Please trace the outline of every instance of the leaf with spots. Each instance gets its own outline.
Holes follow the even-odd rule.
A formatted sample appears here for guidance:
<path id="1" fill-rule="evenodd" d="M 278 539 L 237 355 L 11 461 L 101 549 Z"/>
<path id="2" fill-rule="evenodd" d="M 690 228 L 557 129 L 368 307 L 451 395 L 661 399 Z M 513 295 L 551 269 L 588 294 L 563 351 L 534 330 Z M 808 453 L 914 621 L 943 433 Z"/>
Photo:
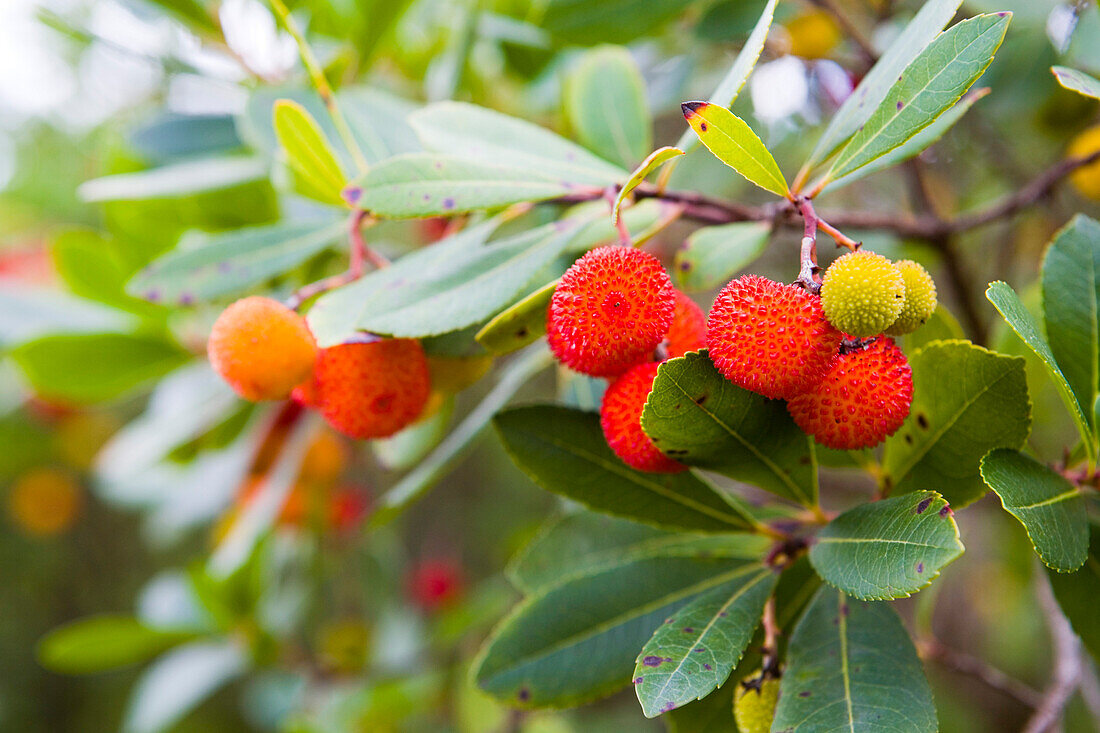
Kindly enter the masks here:
<path id="1" fill-rule="evenodd" d="M 754 184 L 779 196 L 787 196 L 788 186 L 774 158 L 762 141 L 746 123 L 723 106 L 706 102 L 684 102 L 681 106 L 685 118 L 700 140 L 717 158 Z"/>
<path id="2" fill-rule="evenodd" d="M 979 472 L 980 459 L 993 448 L 1020 448 L 1029 435 L 1031 416 L 1023 359 L 998 354 L 963 340 L 934 341 L 909 357 L 913 375 L 914 397 L 909 416 L 898 431 L 886 441 L 883 463 L 884 480 L 894 492 L 933 487 L 957 509 L 981 497 L 987 491 Z"/>
<path id="3" fill-rule="evenodd" d="M 684 244 L 675 254 L 673 276 L 679 288 L 692 292 L 707 291 L 722 287 L 740 271 L 756 260 L 765 250 L 773 227 L 767 222 L 737 222 L 735 223 L 701 228 L 689 235 Z"/>
<path id="4" fill-rule="evenodd" d="M 847 731 L 851 733 L 876 733 L 886 730 L 909 733 L 934 733 L 938 727 L 932 695 L 913 644 L 896 612 L 887 603 L 853 601 L 832 587 L 822 587 L 794 630 L 791 638 L 772 730 L 778 733 L 820 733 L 826 731 Z"/>
<path id="5" fill-rule="evenodd" d="M 1048 571 L 1048 577 L 1055 596 L 1073 628 L 1095 660 L 1100 661 L 1100 616 L 1097 612 L 1096 604 L 1100 594 L 1100 525 L 1094 524 L 1090 526 L 1090 541 L 1087 558 L 1083 567 L 1072 573 Z"/>
<path id="6" fill-rule="evenodd" d="M 871 115 L 845 147 L 840 151 L 825 177 L 826 181 L 836 180 L 868 164 L 902 145 L 934 121 L 959 100 L 990 64 L 1006 33 L 1012 13 L 980 15 L 958 23 L 939 35 L 908 65 Z"/>
<path id="7" fill-rule="evenodd" d="M 157 303 L 188 305 L 237 294 L 291 270 L 340 240 L 346 231 L 346 223 L 342 218 L 315 221 L 283 223 L 260 227 L 240 229 L 210 236 L 198 246 L 172 250 L 154 261 L 134 276 L 126 287 L 130 294 Z"/>
<path id="8" fill-rule="evenodd" d="M 930 584 L 945 566 L 957 558 L 964 549 L 950 508 L 940 495 L 932 491 L 919 491 L 906 495 L 860 505 L 840 515 L 821 530 L 813 540 L 809 555 L 813 567 L 825 581 L 852 596 L 865 600 L 881 600 L 907 597 Z"/>
<path id="9" fill-rule="evenodd" d="M 1031 458 L 1013 450 L 1000 449 L 989 452 L 982 460 L 981 471 L 984 481 L 1000 498 L 1005 509 L 1023 524 L 1036 551 L 1044 563 L 1053 570 L 1064 573 L 1076 571 L 1087 560 L 1089 541 L 1088 520 L 1084 497 L 1076 487 L 1061 475 Z"/>
<path id="10" fill-rule="evenodd" d="M 774 589 L 777 574 L 763 565 L 748 565 L 742 574 L 686 604 L 657 630 L 638 655 L 634 675 L 635 690 L 646 717 L 651 718 L 705 696 L 724 683 L 742 656 L 760 621 L 764 605 Z"/>
<path id="11" fill-rule="evenodd" d="M 1082 71 L 1062 66 L 1052 66 L 1051 71 L 1061 86 L 1084 96 L 1100 100 L 1100 80 Z"/>
<path id="12" fill-rule="evenodd" d="M 669 557 L 642 559 L 589 575 L 579 576 L 542 590 L 520 603 L 492 634 L 474 664 L 474 677 L 482 690 L 511 705 L 524 708 L 572 706 L 604 697 L 628 684 L 637 652 L 665 620 L 694 598 L 760 567 L 757 562 Z"/>
<path id="13" fill-rule="evenodd" d="M 643 429 L 662 451 L 681 462 L 715 471 L 808 506 L 817 502 L 817 475 L 809 439 L 792 421 L 782 401 L 768 399 L 732 384 L 721 376 L 703 351 L 667 361 L 660 366 L 642 416 Z"/>
<path id="14" fill-rule="evenodd" d="M 577 501 L 593 510 L 657 526 L 713 532 L 726 532 L 753 527 L 753 519 L 728 501 L 711 486 L 690 472 L 671 474 L 644 473 L 628 467 L 608 447 L 603 437 L 598 415 L 553 405 L 537 405 L 510 409 L 497 415 L 494 422 L 505 448 L 518 466 L 543 488 Z"/>
<path id="15" fill-rule="evenodd" d="M 652 120 L 647 104 L 644 80 L 630 52 L 621 46 L 602 46 L 585 53 L 565 78 L 563 98 L 566 117 L 578 141 L 605 159 L 630 169 L 640 162 L 652 148 Z"/>

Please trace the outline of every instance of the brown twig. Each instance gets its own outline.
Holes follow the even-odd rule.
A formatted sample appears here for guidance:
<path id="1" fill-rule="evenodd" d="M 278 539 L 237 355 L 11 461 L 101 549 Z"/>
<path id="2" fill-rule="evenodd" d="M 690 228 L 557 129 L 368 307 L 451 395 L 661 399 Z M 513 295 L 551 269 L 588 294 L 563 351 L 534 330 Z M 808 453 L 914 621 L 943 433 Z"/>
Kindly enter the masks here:
<path id="1" fill-rule="evenodd" d="M 1046 617 L 1051 632 L 1054 661 L 1053 679 L 1044 692 L 1032 716 L 1021 733 L 1045 733 L 1058 723 L 1068 702 L 1080 683 L 1082 677 L 1084 661 L 1080 642 L 1057 603 L 1044 572 L 1039 572 L 1037 588 L 1038 599 Z"/>
<path id="2" fill-rule="evenodd" d="M 935 638 L 922 639 L 917 645 L 921 658 L 934 661 L 957 672 L 974 677 L 992 689 L 1011 697 L 1027 707 L 1034 709 L 1038 707 L 1043 699 L 1041 693 L 1028 685 L 1008 675 L 978 658 L 947 646 Z"/>
<path id="3" fill-rule="evenodd" d="M 822 278 L 817 258 L 816 235 L 819 221 L 810 199 L 801 197 L 796 200 L 796 205 L 804 220 L 804 233 L 801 241 L 800 256 L 800 269 L 796 282 L 812 294 L 820 293 Z"/>

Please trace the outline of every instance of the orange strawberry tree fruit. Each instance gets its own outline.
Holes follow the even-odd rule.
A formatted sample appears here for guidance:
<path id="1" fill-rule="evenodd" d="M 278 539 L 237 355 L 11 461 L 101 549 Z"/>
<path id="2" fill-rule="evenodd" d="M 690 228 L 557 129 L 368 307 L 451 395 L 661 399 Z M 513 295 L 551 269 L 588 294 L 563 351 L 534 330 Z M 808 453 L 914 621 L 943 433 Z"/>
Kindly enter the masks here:
<path id="1" fill-rule="evenodd" d="M 1004 74 L 975 89 L 1009 32 L 1011 12 L 957 16 L 958 0 L 931 0 L 894 24 L 889 47 L 862 49 L 861 80 L 812 133 L 773 156 L 759 121 L 730 111 L 763 52 L 779 3 L 769 0 L 749 28 L 735 62 L 707 98 L 656 111 L 681 125 L 677 143 L 657 148 L 642 73 L 629 51 L 608 45 L 580 53 L 561 88 L 569 139 L 533 122 L 470 102 L 409 103 L 367 88 L 333 89 L 293 18 L 276 0 L 276 15 L 298 41 L 315 92 L 256 92 L 241 126 L 284 197 L 306 212 L 257 226 L 210 234 L 169 249 L 128 274 L 125 297 L 171 313 L 181 321 L 160 329 L 132 385 L 166 374 L 143 413 L 108 444 L 96 465 L 101 492 L 133 507 L 164 507 L 145 485 L 180 480 L 204 498 L 180 525 L 220 521 L 209 551 L 179 583 L 205 612 L 168 632 L 136 620 L 94 619 L 57 630 L 42 643 L 43 663 L 72 672 L 201 651 L 216 678 L 211 686 L 272 667 L 304 668 L 299 714 L 308 721 L 325 678 L 314 675 L 293 608 L 270 622 L 255 578 L 309 573 L 303 557 L 329 553 L 323 590 L 340 599 L 351 583 L 331 567 L 356 567 L 354 541 L 389 541 L 362 599 L 361 616 L 391 625 L 353 628 L 377 650 L 399 636 L 394 614 L 452 624 L 431 639 L 452 638 L 475 583 L 431 576 L 403 594 L 395 536 L 491 426 L 508 457 L 534 484 L 569 501 L 507 566 L 516 602 L 507 614 L 498 602 L 478 630 L 480 651 L 464 661 L 473 684 L 496 705 L 523 710 L 576 707 L 631 688 L 645 718 L 661 717 L 675 731 L 746 729 L 793 732 L 938 730 L 937 708 L 923 666 L 940 649 L 924 628 L 916 643 L 893 602 L 912 596 L 932 604 L 928 588 L 965 550 L 957 518 L 990 491 L 1022 526 L 1048 574 L 1053 597 L 1088 654 L 1100 654 L 1100 531 L 1096 528 L 1100 325 L 1100 222 L 1079 213 L 1054 234 L 1043 258 L 1037 299 L 994 281 L 986 296 L 1005 321 L 995 342 L 958 256 L 958 237 L 1036 204 L 1065 178 L 1097 159 L 1073 154 L 1025 187 L 951 217 L 924 190 L 914 211 L 843 208 L 845 188 L 881 171 L 909 171 L 924 188 L 921 157 L 987 92 L 995 99 Z M 345 521 L 282 521 L 301 498 L 302 463 L 321 430 L 357 447 L 335 473 L 370 477 L 372 498 Z M 1077 434 L 1071 444 L 1031 443 L 1033 396 L 1028 389 L 1054 390 Z M 169 174 L 154 170 L 86 183 L 92 199 L 125 199 Z M 59 345 L 32 340 L 14 358 L 45 395 L 55 388 L 40 352 Z M 129 640 L 124 652 L 97 666 L 79 650 L 97 633 Z M 560 19 L 570 4 L 549 2 L 544 33 L 595 42 Z M 1097 97 L 1100 81 L 1064 68 L 1056 78 L 1085 96 Z M 506 524 L 509 506 L 470 499 L 460 509 Z M 352 665 L 371 682 L 408 668 L 371 667 L 363 641 Z M 406 220 L 431 221 L 438 240 L 418 247 Z M 830 41 L 808 57 L 828 55 L 847 25 L 829 23 Z M 733 199 L 688 186 L 697 183 L 739 187 Z M 362 712 L 361 725 L 389 723 L 391 712 Z M 344 620 L 348 611 L 318 605 L 312 615 Z M 247 480 L 248 500 L 226 513 Z M 670 257 L 671 237 L 688 240 Z"/>

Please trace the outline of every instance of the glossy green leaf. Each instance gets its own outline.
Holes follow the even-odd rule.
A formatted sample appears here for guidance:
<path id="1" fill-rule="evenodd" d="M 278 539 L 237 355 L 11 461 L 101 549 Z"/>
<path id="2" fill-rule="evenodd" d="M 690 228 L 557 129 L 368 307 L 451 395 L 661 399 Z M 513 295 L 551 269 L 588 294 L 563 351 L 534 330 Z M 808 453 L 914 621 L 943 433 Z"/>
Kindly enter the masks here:
<path id="1" fill-rule="evenodd" d="M 699 228 L 688 236 L 684 244 L 675 254 L 673 276 L 678 287 L 691 292 L 712 290 L 723 286 L 741 270 L 756 260 L 764 251 L 770 238 L 771 226 L 768 222 L 739 222 L 730 224 Z"/>
<path id="2" fill-rule="evenodd" d="M 604 43 L 626 43 L 673 19 L 687 7 L 692 0 L 604 0 L 598 3 L 587 0 L 548 0 L 542 7 L 541 26 L 561 40 L 576 44 L 589 45 Z"/>
<path id="3" fill-rule="evenodd" d="M 474 337 L 485 349 L 494 354 L 505 354 L 516 350 L 542 337 L 546 332 L 547 310 L 558 282 L 557 279 L 540 288 L 495 316 Z"/>
<path id="4" fill-rule="evenodd" d="M 1100 80 L 1082 71 L 1061 66 L 1052 66 L 1051 70 L 1059 84 L 1063 87 L 1076 92 L 1082 95 L 1096 99 L 1100 99 Z"/>
<path id="5" fill-rule="evenodd" d="M 187 305 L 240 293 L 296 267 L 339 240 L 346 232 L 347 226 L 343 218 L 295 223 L 281 223 L 268 226 L 242 229 L 210 236 L 197 246 L 174 250 L 159 258 L 135 275 L 128 285 L 128 292 L 152 302 Z"/>
<path id="6" fill-rule="evenodd" d="M 561 407 L 545 405 L 515 408 L 496 415 L 494 423 L 507 451 L 518 466 L 543 488 L 570 498 L 594 510 L 658 526 L 715 532 L 750 528 L 751 520 L 741 514 L 714 489 L 690 472 L 671 474 L 643 473 L 628 467 L 606 445 L 597 415 Z"/>
<path id="7" fill-rule="evenodd" d="M 786 196 L 788 192 L 787 184 L 775 160 L 764 144 L 746 123 L 724 107 L 705 102 L 686 102 L 681 105 L 686 120 L 702 142 L 717 158 L 756 185 L 779 196 Z"/>
<path id="8" fill-rule="evenodd" d="M 831 192 L 873 173 L 890 168 L 915 157 L 933 145 L 951 128 L 956 124 L 975 102 L 984 97 L 991 91 L 987 86 L 970 92 L 932 123 L 917 133 L 906 142 L 882 156 L 842 177 L 831 182 L 823 189 L 823 193 Z"/>
<path id="9" fill-rule="evenodd" d="M 421 497 L 437 483 L 467 455 L 494 415 L 509 402 L 516 392 L 541 370 L 549 366 L 552 361 L 548 351 L 533 345 L 529 351 L 522 352 L 502 370 L 499 381 L 478 405 L 467 414 L 439 445 L 386 492 L 373 507 L 369 520 L 370 526 L 375 527 L 388 523 Z"/>
<path id="10" fill-rule="evenodd" d="M 670 456 L 687 464 L 713 470 L 806 505 L 814 505 L 817 499 L 817 478 L 808 438 L 792 421 L 782 401 L 772 400 L 734 385 L 721 376 L 703 351 L 667 361 L 660 366 L 642 416 L 643 429 L 660 449 Z"/>
<path id="11" fill-rule="evenodd" d="M 1012 14 L 1005 12 L 974 17 L 956 24 L 939 36 L 905 69 L 879 105 L 852 139 L 840 152 L 826 176 L 826 180 L 835 180 L 860 168 L 903 144 L 955 104 L 988 67 L 1007 30 Z"/>
<path id="12" fill-rule="evenodd" d="M 774 589 L 777 577 L 773 570 L 762 565 L 747 565 L 742 574 L 700 596 L 681 608 L 659 627 L 638 655 L 634 672 L 635 690 L 645 715 L 650 718 L 705 696 L 724 683 L 741 658 L 760 621 L 765 603 Z"/>
<path id="13" fill-rule="evenodd" d="M 532 176 L 573 184 L 606 186 L 626 178 L 626 170 L 598 157 L 579 145 L 533 123 L 492 110 L 467 103 L 444 101 L 430 105 L 412 114 L 409 120 L 427 150 L 460 158 L 484 165 L 499 165 L 521 170 Z"/>
<path id="14" fill-rule="evenodd" d="M 541 200 L 566 195 L 571 189 L 570 182 L 551 178 L 546 171 L 482 163 L 446 155 L 415 153 L 393 157 L 372 168 L 358 184 L 362 190 L 352 188 L 346 193 L 355 204 L 379 216 L 389 218 L 410 218 L 458 214 L 472 211 L 499 208 L 516 203 Z"/>
<path id="15" fill-rule="evenodd" d="M 177 346 L 161 337 L 118 334 L 73 334 L 49 336 L 23 344 L 12 352 L 12 356 L 38 394 L 47 398 L 84 403 L 112 399 L 144 385 L 186 363 L 192 357 Z"/>
<path id="16" fill-rule="evenodd" d="M 658 626 L 679 608 L 697 596 L 760 567 L 758 563 L 686 558 L 650 558 L 571 579 L 527 598 L 496 628 L 474 665 L 474 678 L 483 690 L 514 707 L 570 706 L 597 699 L 627 685 L 637 653 Z"/>
<path id="17" fill-rule="evenodd" d="M 906 495 L 860 505 L 839 515 L 816 535 L 810 550 L 810 560 L 818 574 L 827 582 L 847 594 L 863 600 L 883 600 L 907 597 L 930 584 L 943 568 L 964 552 L 958 529 L 946 501 L 934 491 L 917 491 Z"/>
<path id="18" fill-rule="evenodd" d="M 550 521 L 537 536 L 512 559 L 506 569 L 509 580 L 518 588 L 528 594 L 560 582 L 564 578 L 588 574 L 649 557 L 722 557 L 742 559 L 762 559 L 772 542 L 765 536 L 745 533 L 706 535 L 664 531 L 645 525 L 587 511 L 580 511 Z"/>
<path id="19" fill-rule="evenodd" d="M 1089 541 L 1088 520 L 1084 498 L 1079 490 L 1063 476 L 1031 458 L 1013 450 L 999 449 L 990 452 L 982 460 L 981 473 L 985 482 L 1000 498 L 1005 509 L 1023 524 L 1036 551 L 1045 564 L 1052 569 L 1061 572 L 1074 572 L 1087 560 Z"/>
<path id="20" fill-rule="evenodd" d="M 1013 330 L 1040 360 L 1057 389 L 1077 428 L 1082 441 L 1089 455 L 1094 457 L 1095 451 L 1088 421 L 1076 396 L 1054 356 L 1050 346 L 1039 327 L 1011 287 L 1000 280 L 990 284 L 986 292 L 986 296 Z M 1055 306 L 1058 312 L 1065 313 L 1067 309 L 1074 307 L 1060 304 Z"/>
<path id="21" fill-rule="evenodd" d="M 1090 528 L 1090 537 L 1088 554 L 1084 566 L 1076 572 L 1068 573 L 1048 571 L 1048 577 L 1057 600 L 1076 632 L 1094 659 L 1100 661 L 1100 616 L 1097 612 L 1097 598 L 1100 598 L 1100 526 L 1094 524 Z"/>
<path id="22" fill-rule="evenodd" d="M 565 220 L 487 244 L 486 239 L 500 222 L 492 221 L 466 230 L 448 239 L 408 255 L 389 267 L 375 271 L 349 285 L 322 296 L 309 311 L 308 322 L 320 345 L 327 346 L 344 341 L 360 330 L 401 337 L 424 337 L 452 332 L 481 323 L 514 301 L 543 269 L 561 255 L 581 229 L 582 221 Z"/>
<path id="23" fill-rule="evenodd" d="M 647 105 L 645 83 L 635 61 L 628 50 L 620 46 L 603 46 L 585 53 L 565 78 L 563 99 L 566 118 L 577 140 L 603 158 L 629 169 L 638 164 L 652 148 L 652 121 Z"/>
<path id="24" fill-rule="evenodd" d="M 904 424 L 886 443 L 883 466 L 889 485 L 896 491 L 906 491 L 933 486 L 957 509 L 981 497 L 986 490 L 979 471 L 980 459 L 993 448 L 1020 448 L 1026 440 L 1030 429 L 1030 406 L 1022 358 L 1001 355 L 965 341 L 937 341 L 910 355 L 914 387 L 914 397 L 910 413 Z"/>
<path id="25" fill-rule="evenodd" d="M 275 103 L 273 116 L 275 133 L 287 156 L 290 167 L 296 173 L 318 200 L 338 205 L 344 204 L 341 193 L 348 181 L 333 150 L 318 124 L 306 109 L 292 100 L 280 99 Z"/>
<path id="26" fill-rule="evenodd" d="M 39 641 L 36 652 L 39 663 L 52 671 L 68 674 L 86 674 L 107 671 L 142 663 L 167 650 L 194 637 L 192 632 L 164 631 L 148 627 L 132 616 L 104 615 L 79 619 L 52 630 Z"/>
<path id="27" fill-rule="evenodd" d="M 728 108 L 732 107 L 757 62 L 765 44 L 771 25 L 778 0 L 768 0 L 762 11 L 760 16 L 730 69 L 709 98 L 710 102 Z M 687 152 L 696 146 L 700 139 L 689 130 L 684 132 L 675 146 Z"/>
<path id="28" fill-rule="evenodd" d="M 1045 256 L 1041 270 L 1044 319 L 1050 350 L 1083 410 L 1094 404 L 1100 393 L 1100 222 L 1079 213 L 1054 236 Z"/>
<path id="29" fill-rule="evenodd" d="M 238 135 L 232 115 L 214 114 L 182 114 L 166 112 L 137 128 L 130 136 L 130 143 L 143 157 L 162 162 L 194 155 L 224 153 L 242 147 L 242 141 Z"/>
<path id="30" fill-rule="evenodd" d="M 919 11 L 839 108 L 822 135 L 804 167 L 809 170 L 828 157 L 841 144 L 858 131 L 879 106 L 901 74 L 929 44 L 954 16 L 962 0 L 928 0 Z"/>
<path id="31" fill-rule="evenodd" d="M 264 161 L 256 158 L 238 156 L 209 158 L 171 164 L 138 172 L 117 174 L 89 180 L 79 186 L 77 192 L 79 197 L 86 202 L 131 201 L 165 198 L 176 198 L 198 193 L 223 189 L 267 177 L 268 169 Z"/>
<path id="32" fill-rule="evenodd" d="M 621 188 L 615 200 L 612 215 L 613 223 L 618 223 L 622 206 L 624 202 L 634 189 L 644 181 L 646 177 L 666 162 L 684 154 L 685 151 L 674 147 L 665 146 L 651 152 L 634 170 Z"/>
<path id="33" fill-rule="evenodd" d="M 823 731 L 847 731 L 851 733 L 876 733 L 885 729 L 904 733 L 934 733 L 938 727 L 932 695 L 915 649 L 898 615 L 888 603 L 851 600 L 835 589 L 824 587 L 819 592 L 794 630 L 789 644 L 787 663 L 782 679 L 773 730 L 794 733 L 819 733 Z"/>

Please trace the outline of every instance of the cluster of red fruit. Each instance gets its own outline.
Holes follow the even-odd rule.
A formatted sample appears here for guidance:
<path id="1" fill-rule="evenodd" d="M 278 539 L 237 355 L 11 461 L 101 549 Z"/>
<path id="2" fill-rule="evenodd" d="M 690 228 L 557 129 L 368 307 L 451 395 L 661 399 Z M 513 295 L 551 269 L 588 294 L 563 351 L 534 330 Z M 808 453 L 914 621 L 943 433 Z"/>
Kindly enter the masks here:
<path id="1" fill-rule="evenodd" d="M 554 294 L 548 314 L 548 336 L 551 349 L 563 364 L 584 374 L 612 378 L 601 408 L 601 424 L 609 446 L 626 464 L 643 471 L 672 472 L 687 468 L 661 453 L 643 431 L 639 420 L 661 361 L 706 347 L 716 368 L 728 381 L 769 398 L 787 400 L 789 413 L 799 427 L 827 447 L 850 450 L 875 446 L 898 429 L 908 414 L 912 399 L 911 371 L 903 353 L 883 331 L 908 332 L 925 321 L 935 307 L 935 289 L 925 271 L 914 263 L 894 263 L 862 250 L 840 258 L 829 271 L 821 297 L 798 285 L 787 285 L 749 274 L 729 283 L 718 295 L 708 317 L 673 285 L 658 259 L 628 247 L 606 247 L 590 251 L 566 272 Z M 851 323 L 859 333 L 843 332 L 838 323 Z M 823 297 L 837 318 L 827 318 Z M 919 272 L 905 271 L 912 264 Z"/>
<path id="2" fill-rule="evenodd" d="M 303 317 L 274 299 L 252 296 L 233 303 L 217 318 L 208 342 L 208 356 L 213 367 L 236 392 L 248 400 L 277 400 L 291 397 L 304 406 L 318 410 L 333 428 L 354 439 L 387 438 L 415 421 L 423 413 L 431 392 L 428 361 L 418 340 L 366 338 L 362 343 L 347 343 L 319 349 Z"/>

